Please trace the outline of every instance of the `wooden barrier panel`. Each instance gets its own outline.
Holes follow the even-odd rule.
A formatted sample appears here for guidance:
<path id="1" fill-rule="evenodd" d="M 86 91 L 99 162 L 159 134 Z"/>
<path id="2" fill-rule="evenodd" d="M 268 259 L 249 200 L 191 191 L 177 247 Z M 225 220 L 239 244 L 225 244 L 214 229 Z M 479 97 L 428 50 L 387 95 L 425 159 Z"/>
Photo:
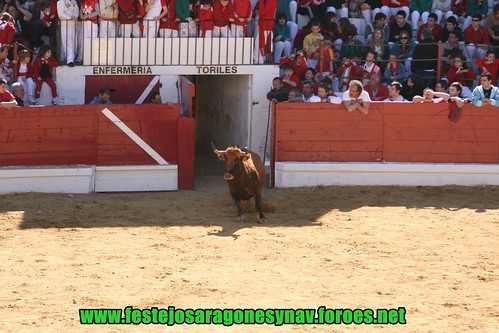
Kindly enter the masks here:
<path id="1" fill-rule="evenodd" d="M 195 95 L 195 86 L 189 79 L 184 76 L 179 76 L 179 80 L 178 82 L 181 96 L 180 94 L 181 113 L 185 116 L 192 117 L 193 107 L 193 102 Z"/>
<path id="2" fill-rule="evenodd" d="M 276 161 L 378 161 L 382 160 L 383 142 L 383 104 L 372 105 L 369 115 L 365 116 L 357 112 L 349 113 L 343 106 L 326 103 L 278 103 L 274 124 L 275 138 L 274 145 Z"/>
<path id="3" fill-rule="evenodd" d="M 52 165 L 76 165 L 80 164 L 87 165 L 95 164 L 96 152 L 96 115 L 95 108 L 88 106 L 67 106 L 63 107 L 42 107 L 2 108 L 2 120 L 0 124 L 0 166 L 29 166 Z"/>
<path id="4" fill-rule="evenodd" d="M 105 105 L 59 106 L 3 109 L 0 125 L 0 166 L 35 167 L 89 165 L 98 167 L 99 187 L 100 191 L 111 191 L 124 188 L 131 190 L 138 188 L 142 190 L 155 189 L 188 189 L 194 187 L 194 158 L 195 120 L 191 118 L 181 118 L 179 104 L 142 105 L 113 104 Z M 135 182 L 137 186 L 116 186 L 116 177 Z M 148 184 L 151 178 L 163 180 L 163 184 Z M 174 178 L 174 187 L 167 182 Z"/>
<path id="5" fill-rule="evenodd" d="M 485 108 L 479 108 L 472 105 L 467 105 L 463 108 L 461 119 L 456 123 L 448 120 L 449 107 L 447 103 L 433 104 L 410 104 L 406 107 L 401 107 L 401 103 L 385 103 L 384 152 L 384 160 L 392 162 L 444 162 L 467 163 L 498 163 L 498 109 L 493 107 Z"/>
<path id="6" fill-rule="evenodd" d="M 57 106 L 3 109 L 0 125 L 0 166 L 39 166 L 62 165 L 96 165 L 100 166 L 121 165 L 154 165 L 158 163 L 106 116 L 101 112 L 106 108 L 134 133 L 170 164 L 177 164 L 178 124 L 180 113 L 179 104 L 143 105 L 112 105 Z"/>
<path id="7" fill-rule="evenodd" d="M 111 105 L 105 106 L 120 120 L 157 153 L 161 156 L 170 164 L 177 164 L 178 121 L 179 117 L 179 112 L 178 105 L 174 108 L 170 107 L 166 110 L 164 105 L 133 105 Z M 97 109 L 98 115 L 97 165 L 101 166 L 120 165 L 155 165 L 159 164 L 122 130 L 105 115 Z M 100 110 L 105 109 L 101 105 Z"/>
<path id="8" fill-rule="evenodd" d="M 334 105 L 327 103 L 277 103 L 274 110 L 273 139 L 274 150 L 272 154 L 274 162 L 298 161 L 319 162 L 323 161 L 338 162 L 378 161 L 397 162 L 437 162 L 460 163 L 499 163 L 499 108 L 493 107 L 478 108 L 468 104 L 463 108 L 461 119 L 456 123 L 448 119 L 449 105 L 445 103 L 437 104 L 391 103 L 373 102 L 368 115 L 364 116 L 357 111 L 350 113 L 341 105 Z"/>
<path id="9" fill-rule="evenodd" d="M 195 138 L 195 132 L 196 120 L 193 118 L 180 118 L 178 122 L 178 189 L 192 189 L 194 186 L 194 162 L 195 158 L 194 154 Z"/>

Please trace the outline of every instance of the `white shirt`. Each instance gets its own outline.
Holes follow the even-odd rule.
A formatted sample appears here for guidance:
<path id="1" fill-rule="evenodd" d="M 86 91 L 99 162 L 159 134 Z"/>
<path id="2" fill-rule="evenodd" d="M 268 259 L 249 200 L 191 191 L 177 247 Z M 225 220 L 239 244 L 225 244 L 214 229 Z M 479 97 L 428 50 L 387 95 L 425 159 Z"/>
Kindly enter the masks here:
<path id="1" fill-rule="evenodd" d="M 367 102 L 371 102 L 371 100 L 368 93 L 364 90 L 363 90 L 360 95 L 357 99 L 362 99 L 362 100 Z M 348 90 L 344 92 L 343 95 L 342 101 L 350 101 L 354 98 L 350 97 L 350 91 Z"/>
<path id="2" fill-rule="evenodd" d="M 400 95 L 395 99 L 391 99 L 393 98 L 389 97 L 382 101 L 385 101 L 383 102 L 399 101 L 408 101 L 401 95 Z"/>
<path id="3" fill-rule="evenodd" d="M 303 95 L 302 96 L 303 101 L 306 102 L 312 102 L 314 98 L 315 100 L 316 96 L 317 98 L 319 97 L 314 95 L 313 93 L 309 98 L 308 98 Z M 319 100 L 320 102 L 320 97 Z"/>
<path id="4" fill-rule="evenodd" d="M 60 0 L 57 2 L 57 6 L 58 16 L 60 20 L 75 20 L 78 18 L 79 14 L 79 9 L 78 5 L 75 0 Z"/>
<path id="5" fill-rule="evenodd" d="M 340 99 L 342 98 L 332 96 L 328 96 L 327 98 L 330 103 L 336 104 L 340 104 L 342 100 Z M 308 101 L 314 103 L 321 102 L 321 98 L 318 96 L 312 96 Z"/>

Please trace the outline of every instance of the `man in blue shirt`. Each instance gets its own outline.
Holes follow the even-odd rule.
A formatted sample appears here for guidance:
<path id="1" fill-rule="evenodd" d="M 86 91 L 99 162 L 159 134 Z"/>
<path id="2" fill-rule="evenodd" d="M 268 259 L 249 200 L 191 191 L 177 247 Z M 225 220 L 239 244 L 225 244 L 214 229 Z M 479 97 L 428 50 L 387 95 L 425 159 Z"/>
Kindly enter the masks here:
<path id="1" fill-rule="evenodd" d="M 474 105 L 479 107 L 484 106 L 490 105 L 498 107 L 499 105 L 499 89 L 491 84 L 492 80 L 492 75 L 487 72 L 480 75 L 480 85 L 476 87 L 473 91 L 471 100 Z"/>
<path id="2" fill-rule="evenodd" d="M 112 104 L 111 99 L 110 101 L 111 89 L 107 88 L 104 87 L 99 90 L 99 96 L 96 96 L 89 104 L 97 105 L 100 104 Z"/>

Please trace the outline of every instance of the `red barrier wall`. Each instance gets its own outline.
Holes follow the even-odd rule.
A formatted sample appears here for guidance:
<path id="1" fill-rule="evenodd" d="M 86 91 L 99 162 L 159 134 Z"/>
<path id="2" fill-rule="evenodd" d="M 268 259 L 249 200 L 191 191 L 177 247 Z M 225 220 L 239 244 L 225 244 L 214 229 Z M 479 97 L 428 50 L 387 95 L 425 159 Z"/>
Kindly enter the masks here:
<path id="1" fill-rule="evenodd" d="M 314 104 L 306 103 L 278 103 L 277 112 L 274 122 L 275 135 L 274 146 L 277 161 L 378 161 L 382 158 L 383 142 L 383 104 L 373 104 L 368 117 L 364 116 L 358 112 L 350 113 L 343 108 L 336 107 L 331 104 L 320 103 Z"/>
<path id="2" fill-rule="evenodd" d="M 445 162 L 468 163 L 495 163 L 499 162 L 498 158 L 499 108 L 493 107 L 485 107 L 479 108 L 468 104 L 463 109 L 461 119 L 456 123 L 448 120 L 448 104 L 409 104 L 401 108 L 399 103 L 385 103 L 384 122 L 384 160 L 392 162 Z"/>
<path id="3" fill-rule="evenodd" d="M 0 121 L 0 166 L 24 166 L 57 165 L 95 164 L 97 153 L 96 141 L 97 123 L 97 117 L 96 108 L 89 106 L 67 106 L 63 107 L 12 108 L 2 108 L 2 121 Z"/>
<path id="4" fill-rule="evenodd" d="M 106 107 L 145 142 L 170 164 L 178 164 L 179 180 L 179 188 L 192 188 L 194 179 L 194 136 L 195 120 L 181 118 L 179 104 L 143 105 L 94 105 L 39 107 L 3 109 L 0 125 L 0 166 L 31 166 L 88 165 L 106 166 L 121 165 L 154 165 L 159 164 L 101 112 Z"/>
<path id="5" fill-rule="evenodd" d="M 273 161 L 327 161 L 338 162 L 351 161 L 428 162 L 485 163 L 499 163 L 499 108 L 493 107 L 478 108 L 468 104 L 463 108 L 461 119 L 456 123 L 448 120 L 449 109 L 447 104 L 381 103 L 371 103 L 369 114 L 365 117 L 357 111 L 350 113 L 341 105 L 335 105 L 327 103 L 278 103 L 274 106 L 273 121 Z"/>
<path id="6" fill-rule="evenodd" d="M 150 146 L 170 164 L 177 164 L 178 127 L 179 115 L 178 107 L 166 109 L 161 106 L 159 107 L 151 105 L 139 108 L 135 105 L 120 105 L 119 108 L 109 108 L 115 115 Z M 96 165 L 104 166 L 115 165 L 154 165 L 158 163 L 126 135 L 102 113 L 98 111 L 98 127 L 97 146 L 98 156 Z"/>
<path id="7" fill-rule="evenodd" d="M 194 166 L 195 154 L 194 150 L 195 142 L 195 131 L 196 121 L 192 118 L 180 118 L 178 124 L 179 128 L 178 133 L 178 163 L 179 167 L 178 172 L 178 189 L 192 189 L 194 186 Z"/>

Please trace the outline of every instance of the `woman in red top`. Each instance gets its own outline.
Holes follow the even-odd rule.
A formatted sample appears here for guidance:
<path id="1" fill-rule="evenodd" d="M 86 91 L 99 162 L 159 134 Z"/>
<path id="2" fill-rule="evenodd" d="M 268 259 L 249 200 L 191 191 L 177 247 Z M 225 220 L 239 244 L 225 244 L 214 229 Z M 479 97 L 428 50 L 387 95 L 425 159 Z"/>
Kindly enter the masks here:
<path id="1" fill-rule="evenodd" d="M 57 61 L 52 55 L 52 51 L 48 45 L 44 44 L 40 48 L 38 56 L 35 61 L 33 68 L 34 76 L 36 80 L 35 101 L 35 105 L 38 105 L 38 101 L 40 97 L 41 88 L 44 82 L 50 86 L 52 94 L 52 101 L 54 105 L 57 105 L 57 89 L 56 84 L 53 79 L 53 74 L 54 68 L 59 66 Z"/>
<path id="2" fill-rule="evenodd" d="M 197 16 L 198 16 L 195 20 L 199 22 L 199 37 L 212 37 L 213 30 L 214 26 L 214 16 L 213 11 L 211 5 L 211 0 L 201 0 L 201 6 L 198 7 L 197 12 Z"/>
<path id="3" fill-rule="evenodd" d="M 472 70 L 466 68 L 463 63 L 461 57 L 456 56 L 454 59 L 454 64 L 449 70 L 447 74 L 448 81 L 451 83 L 458 82 L 463 86 L 463 94 L 467 96 L 467 97 L 471 97 L 471 91 L 468 87 L 471 82 L 475 79 L 476 75 Z"/>
<path id="4" fill-rule="evenodd" d="M 175 6 L 176 4 L 176 0 L 166 0 L 166 14 L 160 19 L 159 32 L 159 36 L 163 38 L 166 37 L 178 37 L 179 23 L 180 18 L 178 16 L 176 12 Z"/>
<path id="5" fill-rule="evenodd" d="M 277 9 L 278 4 L 278 0 L 259 0 L 256 9 L 258 12 L 259 17 L 259 21 L 258 28 L 259 32 L 255 39 L 255 52 L 254 59 L 255 63 L 263 64 L 265 57 L 269 57 L 272 53 L 272 39 L 273 41 L 272 33 L 274 28 L 275 20 L 275 13 Z"/>
<path id="6" fill-rule="evenodd" d="M 247 34 L 247 25 L 250 20 L 251 22 L 252 10 L 252 5 L 250 0 L 234 0 L 234 5 L 235 9 L 234 16 L 234 20 L 231 27 L 233 37 L 245 37 Z"/>
<path id="7" fill-rule="evenodd" d="M 233 4 L 228 0 L 215 0 L 213 7 L 214 28 L 213 29 L 213 37 L 230 37 L 229 23 L 234 22 L 234 11 L 235 9 Z"/>
<path id="8" fill-rule="evenodd" d="M 124 38 L 136 37 L 136 38 L 140 37 L 140 28 L 137 16 L 137 0 L 116 0 L 119 7 L 119 11 L 118 20 L 120 24 L 121 36 Z"/>

